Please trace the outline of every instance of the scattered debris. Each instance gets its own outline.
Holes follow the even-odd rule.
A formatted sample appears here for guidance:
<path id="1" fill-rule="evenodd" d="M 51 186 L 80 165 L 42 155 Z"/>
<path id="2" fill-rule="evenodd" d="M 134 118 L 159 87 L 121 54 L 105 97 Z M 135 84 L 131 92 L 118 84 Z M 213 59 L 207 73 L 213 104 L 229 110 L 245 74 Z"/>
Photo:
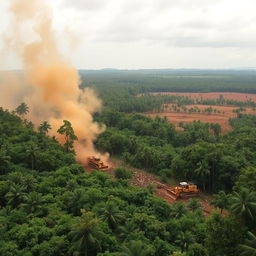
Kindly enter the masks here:
<path id="1" fill-rule="evenodd" d="M 148 185 L 153 185 L 155 188 L 155 195 L 166 200 L 168 203 L 172 204 L 175 202 L 184 202 L 184 203 L 188 202 L 189 198 L 178 198 L 170 191 L 173 191 L 174 187 L 169 185 L 165 183 L 160 182 L 156 176 L 154 175 L 135 168 L 125 167 L 131 171 L 132 171 L 133 175 L 131 182 L 132 185 L 142 188 L 146 189 Z M 205 215 L 209 215 L 214 209 L 214 207 L 210 205 L 210 202 L 202 197 L 203 196 L 199 194 L 197 198 L 201 204 Z M 115 161 L 111 161 L 107 164 L 109 164 L 109 168 L 106 170 L 99 170 L 105 172 L 114 177 L 114 169 L 122 165 L 120 164 L 122 163 L 118 163 Z M 92 168 L 87 169 L 87 171 L 90 172 L 92 171 Z"/>

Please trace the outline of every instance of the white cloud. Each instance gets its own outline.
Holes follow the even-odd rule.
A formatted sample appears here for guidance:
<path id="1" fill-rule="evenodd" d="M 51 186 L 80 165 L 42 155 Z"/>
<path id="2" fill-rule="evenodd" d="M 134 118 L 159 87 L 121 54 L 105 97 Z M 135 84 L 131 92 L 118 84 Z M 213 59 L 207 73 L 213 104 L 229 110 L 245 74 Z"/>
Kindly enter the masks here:
<path id="1" fill-rule="evenodd" d="M 141 68 L 154 67 L 213 67 L 256 66 L 255 46 L 256 42 L 256 18 L 255 14 L 256 4 L 255 0 L 122 0 L 43 0 L 50 4 L 54 11 L 54 25 L 61 42 L 67 29 L 79 38 L 80 46 L 75 53 L 66 50 L 66 55 L 71 58 L 76 66 L 90 68 L 117 67 Z M 0 15 L 6 18 L 6 10 L 2 7 L 7 4 L 10 0 L 1 0 L 0 7 Z"/>

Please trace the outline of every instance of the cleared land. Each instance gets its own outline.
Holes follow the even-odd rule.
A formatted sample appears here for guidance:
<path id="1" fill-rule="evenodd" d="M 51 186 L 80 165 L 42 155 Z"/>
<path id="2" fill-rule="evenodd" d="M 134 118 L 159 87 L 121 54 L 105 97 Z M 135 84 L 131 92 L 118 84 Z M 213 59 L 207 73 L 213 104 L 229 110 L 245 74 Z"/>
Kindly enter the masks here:
<path id="1" fill-rule="evenodd" d="M 184 123 L 190 123 L 194 121 L 195 120 L 199 120 L 202 122 L 213 123 L 217 123 L 221 125 L 223 134 L 224 133 L 229 131 L 233 128 L 229 125 L 229 118 L 233 118 L 236 117 L 236 113 L 233 112 L 233 110 L 238 108 L 239 107 L 223 106 L 212 106 L 212 108 L 216 110 L 222 112 L 220 113 L 210 113 L 212 114 L 204 113 L 198 113 L 178 112 L 174 112 L 170 109 L 171 103 L 166 109 L 165 107 L 165 111 L 160 113 L 146 113 L 144 114 L 151 117 L 162 116 L 166 116 L 169 122 L 175 125 L 175 127 L 179 129 L 178 127 L 179 123 L 183 122 Z M 205 109 L 211 107 L 208 105 L 186 105 L 187 109 L 188 108 L 196 107 L 202 111 Z M 245 109 L 247 110 L 240 113 L 249 114 L 256 114 L 256 111 L 251 109 L 252 108 L 247 108 Z"/>
<path id="2" fill-rule="evenodd" d="M 181 129 L 179 127 L 180 122 L 186 123 L 190 123 L 196 120 L 207 123 L 217 123 L 221 125 L 222 131 L 224 133 L 229 131 L 233 128 L 229 124 L 229 118 L 233 118 L 238 115 L 232 111 L 239 108 L 239 106 L 229 106 L 207 105 L 202 105 L 194 104 L 182 106 L 188 109 L 195 108 L 199 109 L 201 112 L 195 112 L 184 111 L 180 108 L 179 111 L 173 109 L 173 104 L 165 104 L 164 111 L 156 113 L 146 113 L 144 114 L 151 117 L 160 116 L 166 116 L 170 123 L 174 124 L 177 129 Z M 256 94 L 233 93 L 223 92 L 197 93 L 192 93 L 160 92 L 152 93 L 150 95 L 169 95 L 186 96 L 191 98 L 200 100 L 203 99 L 208 99 L 213 100 L 218 99 L 221 97 L 226 100 L 234 100 L 243 102 L 248 101 L 256 101 Z M 244 107 L 245 111 L 240 112 L 246 114 L 256 114 L 256 111 L 249 107 Z M 215 111 L 211 113 L 203 112 L 210 107 Z"/>
<path id="3" fill-rule="evenodd" d="M 226 100 L 249 101 L 248 100 L 256 101 L 256 94 L 237 93 L 233 92 L 218 92 L 200 93 L 180 92 L 154 92 L 149 94 L 154 95 L 169 95 L 186 96 L 195 99 L 210 99 L 215 100 L 213 99 L 218 99 L 221 97 L 222 97 Z"/>

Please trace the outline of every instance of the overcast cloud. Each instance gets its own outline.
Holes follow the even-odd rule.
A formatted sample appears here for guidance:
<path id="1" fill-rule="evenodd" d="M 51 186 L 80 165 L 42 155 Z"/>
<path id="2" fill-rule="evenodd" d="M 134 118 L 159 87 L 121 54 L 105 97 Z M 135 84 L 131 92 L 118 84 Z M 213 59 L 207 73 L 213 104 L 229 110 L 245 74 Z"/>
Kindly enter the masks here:
<path id="1" fill-rule="evenodd" d="M 256 67 L 256 17 L 255 13 L 256 7 L 256 0 L 43 0 L 50 4 L 53 9 L 56 35 L 65 54 L 77 68 L 104 68 L 108 67 L 119 68 L 218 68 L 241 67 Z M 8 17 L 6 8 L 10 0 L 0 0 L 0 14 L 4 21 L 0 23 L 0 32 L 6 31 Z M 1 68 L 14 68 L 20 65 L 17 58 L 10 55 L 6 61 L 1 63 Z M 70 51 L 70 44 L 73 49 Z"/>

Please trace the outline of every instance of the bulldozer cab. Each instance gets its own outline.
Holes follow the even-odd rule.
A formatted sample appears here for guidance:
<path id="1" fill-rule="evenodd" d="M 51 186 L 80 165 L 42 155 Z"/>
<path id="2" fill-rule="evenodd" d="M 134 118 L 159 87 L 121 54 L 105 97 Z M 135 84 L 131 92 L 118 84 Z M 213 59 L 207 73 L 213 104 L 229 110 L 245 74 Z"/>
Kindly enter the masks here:
<path id="1" fill-rule="evenodd" d="M 89 166 L 93 168 L 98 170 L 102 169 L 106 169 L 109 167 L 103 163 L 99 157 L 95 157 L 93 156 L 88 158 L 88 162 Z"/>
<path id="2" fill-rule="evenodd" d="M 181 182 L 179 183 L 180 187 L 187 189 L 189 188 L 189 184 L 186 182 Z"/>

